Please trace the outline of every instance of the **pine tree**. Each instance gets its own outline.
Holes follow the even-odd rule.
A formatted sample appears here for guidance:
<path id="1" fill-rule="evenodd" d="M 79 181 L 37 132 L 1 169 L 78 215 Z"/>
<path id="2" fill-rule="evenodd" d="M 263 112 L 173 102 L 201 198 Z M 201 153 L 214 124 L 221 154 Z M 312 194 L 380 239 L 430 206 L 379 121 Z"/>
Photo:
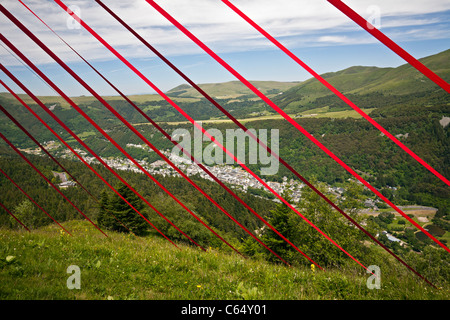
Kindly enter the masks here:
<path id="1" fill-rule="evenodd" d="M 296 228 L 294 224 L 295 217 L 294 216 L 295 213 L 284 203 L 279 203 L 274 210 L 270 210 L 270 217 L 267 222 L 271 225 L 280 233 L 285 237 L 289 239 L 293 236 Z M 284 259 L 288 261 L 292 260 L 293 256 L 295 253 L 295 249 L 271 229 L 266 227 L 261 240 L 270 248 Z M 287 201 L 291 203 L 292 200 L 288 192 L 284 192 L 282 196 Z M 270 260 L 279 260 L 276 256 L 270 253 L 267 254 L 271 254 L 267 258 Z"/>
<path id="2" fill-rule="evenodd" d="M 365 258 L 370 259 L 370 249 L 363 244 L 363 240 L 368 239 L 365 235 L 325 201 L 310 188 L 303 188 L 301 200 L 298 204 L 298 209 L 306 218 L 348 252 L 361 261 Z M 352 261 L 346 254 L 330 242 L 328 239 L 302 219 L 298 226 L 294 239 L 295 243 L 299 243 L 301 249 L 305 252 L 310 252 L 309 256 L 318 263 L 323 266 L 341 266 Z M 347 205 L 347 207 L 341 205 L 341 208 L 358 220 L 356 216 L 358 199 L 349 199 L 343 203 Z M 313 183 L 322 193 L 326 194 L 327 186 L 314 180 Z M 336 199 L 330 194 L 328 194 L 329 199 L 336 203 Z M 357 188 L 352 191 L 347 193 L 347 197 Z"/>
<path id="3" fill-rule="evenodd" d="M 111 229 L 113 222 L 113 218 L 110 212 L 111 212 L 110 205 L 110 200 L 108 195 L 106 191 L 104 189 L 101 193 L 100 197 L 99 208 L 99 213 L 97 219 L 97 220 L 99 227 L 111 230 Z"/>
<path id="4" fill-rule="evenodd" d="M 126 185 L 122 184 L 116 189 L 128 203 L 116 194 L 109 197 L 106 192 L 102 192 L 100 201 L 98 221 L 99 225 L 106 228 L 106 229 L 126 233 L 131 232 L 137 235 L 143 235 L 147 230 L 149 225 L 142 216 L 137 213 L 129 204 L 130 204 L 145 217 L 147 217 L 146 213 L 142 210 L 145 208 L 143 201 L 131 190 Z"/>

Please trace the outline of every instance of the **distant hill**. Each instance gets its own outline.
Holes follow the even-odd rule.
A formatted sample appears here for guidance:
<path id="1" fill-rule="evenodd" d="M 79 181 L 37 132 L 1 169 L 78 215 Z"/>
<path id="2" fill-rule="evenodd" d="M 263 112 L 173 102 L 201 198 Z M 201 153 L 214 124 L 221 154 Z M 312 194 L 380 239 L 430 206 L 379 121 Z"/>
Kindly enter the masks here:
<path id="1" fill-rule="evenodd" d="M 57 104 L 64 108 L 70 108 L 69 103 L 60 96 L 37 96 L 44 104 L 48 105 Z M 156 94 L 144 94 L 140 95 L 130 95 L 128 96 L 132 101 L 140 103 L 143 102 L 155 102 L 163 100 L 163 98 Z M 91 96 L 79 96 L 70 98 L 77 104 L 88 104 L 97 101 L 95 97 Z M 0 92 L 0 98 L 10 99 L 9 100 L 14 103 L 18 103 L 14 97 L 10 93 L 6 92 Z M 118 95 L 114 96 L 103 96 L 104 99 L 108 101 L 123 101 L 122 97 Z M 25 102 L 29 104 L 34 104 L 34 102 L 28 95 L 24 94 L 17 94 Z"/>
<path id="2" fill-rule="evenodd" d="M 325 73 L 321 76 L 342 93 L 347 94 L 367 95 L 376 93 L 386 95 L 401 95 L 416 94 L 420 92 L 434 91 L 440 88 L 409 64 L 405 64 L 395 68 L 385 68 L 361 66 L 355 66 L 336 72 Z M 274 99 L 279 106 L 294 111 L 297 107 L 311 103 L 317 99 L 333 94 L 314 77 L 291 88 Z M 420 59 L 421 62 L 446 81 L 450 81 L 450 49 L 440 53 Z"/>
<path id="3" fill-rule="evenodd" d="M 253 94 L 246 86 L 239 81 L 229 81 L 231 82 L 199 84 L 199 86 L 214 98 L 227 99 L 242 97 L 243 96 Z M 277 95 L 299 84 L 297 82 L 288 82 L 266 81 L 250 81 L 261 91 L 267 95 Z M 167 92 L 168 96 L 187 97 L 192 97 L 199 98 L 203 96 L 194 88 L 186 84 L 183 84 L 172 89 Z"/>
<path id="4" fill-rule="evenodd" d="M 231 99 L 248 97 L 257 99 L 256 97 L 245 85 L 238 81 L 230 81 L 232 82 L 200 84 L 199 86 L 215 99 Z M 166 92 L 167 95 L 176 102 L 194 102 L 204 97 L 195 89 L 187 84 L 182 84 Z M 280 94 L 297 85 L 299 82 L 256 81 L 255 81 L 251 81 L 257 88 L 270 97 Z M 140 103 L 151 102 L 156 102 L 164 100 L 159 94 L 142 94 L 140 95 L 130 95 L 128 96 L 132 101 Z M 69 105 L 62 97 L 56 96 L 40 96 L 41 101 L 47 104 L 57 103 L 63 107 L 69 107 Z M 75 103 L 90 103 L 97 100 L 92 96 L 71 97 Z M 113 96 L 103 96 L 108 101 L 124 100 L 118 95 Z M 11 100 L 15 100 L 13 96 L 6 92 L 0 92 L 0 96 Z M 18 94 L 26 103 L 32 103 L 32 99 L 24 94 Z"/>
<path id="5" fill-rule="evenodd" d="M 386 107 L 400 109 L 411 104 L 425 106 L 450 103 L 448 94 L 410 65 L 405 64 L 395 68 L 381 68 L 373 66 L 353 66 L 340 71 L 322 74 L 325 79 L 357 105 L 368 112 L 379 112 Z M 329 117 L 339 117 L 356 116 L 348 113 L 351 108 L 314 78 L 301 82 L 251 81 L 255 86 L 289 114 L 297 116 L 310 116 L 318 114 Z M 243 119 L 275 116 L 274 111 L 238 80 L 228 82 L 199 84 L 200 87 L 227 109 L 238 119 Z M 182 84 L 166 92 L 169 97 L 178 104 L 196 120 L 222 120 L 226 117 L 215 108 L 195 89 L 187 84 Z M 176 111 L 158 94 L 129 95 L 129 98 L 157 121 L 172 122 L 186 121 L 184 117 Z M 450 49 L 419 60 L 446 81 L 450 81 Z M 103 120 L 110 116 L 93 96 L 89 96 L 72 97 L 74 102 L 89 109 L 91 113 L 100 113 Z M 102 97 L 112 105 L 131 117 L 131 121 L 138 123 L 143 121 L 119 95 Z M 44 96 L 39 98 L 50 108 L 60 107 L 67 111 L 73 108 L 60 96 Z M 0 102 L 4 101 L 6 105 L 18 103 L 9 93 L 0 92 Z M 20 95 L 25 102 L 33 104 L 32 99 L 25 95 Z M 116 120 L 108 120 L 107 124 L 112 124 Z"/>

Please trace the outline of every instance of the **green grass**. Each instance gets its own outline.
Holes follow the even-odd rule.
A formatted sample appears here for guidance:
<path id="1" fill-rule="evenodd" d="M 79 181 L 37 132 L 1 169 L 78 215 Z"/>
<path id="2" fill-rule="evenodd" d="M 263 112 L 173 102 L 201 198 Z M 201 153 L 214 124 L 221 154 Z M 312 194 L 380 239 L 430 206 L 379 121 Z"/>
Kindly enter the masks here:
<path id="1" fill-rule="evenodd" d="M 230 82 L 198 84 L 200 87 L 212 97 L 229 99 L 238 98 L 244 95 L 252 95 L 252 91 L 239 81 L 228 81 Z M 298 84 L 294 82 L 263 81 L 249 81 L 262 92 L 265 94 L 272 95 L 271 91 L 275 89 L 278 92 L 283 92 Z M 174 88 L 167 93 L 173 93 L 182 90 L 185 91 L 176 97 L 194 97 L 199 98 L 203 97 L 195 88 L 183 86 Z"/>
<path id="2" fill-rule="evenodd" d="M 323 118 L 353 118 L 358 119 L 363 117 L 356 111 L 352 109 L 353 110 L 333 111 L 328 111 L 328 107 L 324 107 L 322 108 L 318 108 L 301 113 L 302 117 Z M 377 108 L 365 108 L 367 109 L 361 109 L 367 114 L 371 114 L 369 113 Z"/>
<path id="3" fill-rule="evenodd" d="M 358 119 L 363 117 L 354 110 L 348 110 L 340 111 L 328 112 L 328 107 L 324 107 L 306 111 L 297 115 L 291 114 L 290 117 L 295 118 L 299 116 L 306 118 L 353 118 Z M 284 119 L 282 115 L 276 114 L 269 115 L 265 115 L 256 117 L 239 119 L 240 123 L 246 123 L 254 121 L 271 120 L 280 120 Z M 218 119 L 200 120 L 204 123 L 232 123 L 232 120 L 228 119 Z M 173 125 L 186 124 L 190 124 L 190 121 L 176 121 L 172 122 L 165 122 Z M 367 109 L 362 109 L 366 114 L 371 114 L 369 113 L 377 108 L 369 108 Z"/>
<path id="4" fill-rule="evenodd" d="M 128 299 L 178 299 L 183 300 L 216 299 L 224 300 L 235 299 L 287 300 L 322 299 L 446 299 L 450 297 L 448 287 L 437 291 L 421 281 L 403 267 L 395 264 L 382 272 L 381 290 L 366 288 L 367 275 L 361 267 L 312 271 L 309 267 L 290 267 L 278 265 L 255 259 L 246 259 L 234 253 L 228 253 L 212 249 L 205 252 L 193 247 L 182 245 L 177 248 L 164 239 L 151 236 L 143 238 L 109 232 L 107 239 L 87 222 L 71 221 L 63 225 L 74 235 L 63 234 L 55 224 L 29 233 L 24 231 L 0 230 L 0 300 L 88 299 L 92 300 L 113 299 L 117 300 Z M 81 288 L 69 290 L 66 285 L 69 275 L 66 271 L 70 265 L 78 265 L 81 271 Z"/>
<path id="5" fill-rule="evenodd" d="M 78 137 L 84 140 L 85 139 L 89 137 L 90 136 L 96 135 L 96 132 L 92 131 L 85 131 L 87 132 L 83 132 L 79 134 L 78 133 Z"/>

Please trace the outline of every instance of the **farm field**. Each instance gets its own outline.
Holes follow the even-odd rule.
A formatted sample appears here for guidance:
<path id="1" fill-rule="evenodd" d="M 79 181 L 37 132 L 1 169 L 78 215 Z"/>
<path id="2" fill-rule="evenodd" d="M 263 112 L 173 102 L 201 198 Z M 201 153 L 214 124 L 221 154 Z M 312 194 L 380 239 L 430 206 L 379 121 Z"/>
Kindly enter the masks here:
<path id="1" fill-rule="evenodd" d="M 350 118 L 359 119 L 363 117 L 354 110 L 336 111 L 327 111 L 328 107 L 323 108 L 319 108 L 316 110 L 312 110 L 298 114 L 292 114 L 288 116 L 295 118 L 333 118 L 337 119 L 342 118 Z M 242 123 L 247 123 L 255 121 L 270 120 L 284 120 L 283 116 L 276 114 L 278 115 L 265 115 L 248 118 L 238 119 Z M 228 119 L 219 119 L 201 120 L 202 123 L 233 123 L 233 121 L 227 118 Z M 166 123 L 174 125 L 187 124 L 191 123 L 188 121 L 175 121 Z M 368 109 L 363 109 L 364 112 L 368 114 L 375 109 L 373 107 Z M 138 123 L 141 124 L 150 124 L 148 123 Z"/>

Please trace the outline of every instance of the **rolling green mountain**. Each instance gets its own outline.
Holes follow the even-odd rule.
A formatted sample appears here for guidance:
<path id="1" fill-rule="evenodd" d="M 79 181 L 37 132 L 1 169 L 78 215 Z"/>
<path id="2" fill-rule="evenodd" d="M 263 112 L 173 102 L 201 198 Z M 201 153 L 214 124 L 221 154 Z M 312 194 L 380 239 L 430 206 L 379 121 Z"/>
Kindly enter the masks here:
<path id="1" fill-rule="evenodd" d="M 346 95 L 355 96 L 374 96 L 375 94 L 386 96 L 403 96 L 436 91 L 439 91 L 439 87 L 407 63 L 395 68 L 381 68 L 375 67 L 355 66 L 336 72 L 325 73 L 321 76 L 337 89 Z M 274 100 L 280 107 L 284 108 L 289 112 L 295 112 L 300 109 L 323 107 L 323 98 L 334 96 L 331 92 L 316 79 L 312 78 L 297 85 L 291 88 L 282 94 L 277 96 Z M 450 50 L 445 51 L 419 60 L 446 81 L 450 81 Z M 372 107 L 366 105 L 361 107 Z"/>
<path id="2" fill-rule="evenodd" d="M 373 109 L 410 104 L 425 106 L 448 101 L 448 94 L 407 63 L 396 68 L 385 68 L 361 66 L 355 66 L 336 72 L 325 73 L 321 75 L 336 88 L 363 109 Z M 326 116 L 335 117 L 329 113 L 352 109 L 316 80 L 312 78 L 302 82 L 252 81 L 255 86 L 289 114 L 300 115 L 306 111 L 312 110 L 316 113 L 327 112 Z M 200 84 L 201 88 L 239 119 L 251 118 L 276 114 L 273 110 L 252 93 L 247 87 L 238 81 L 231 82 Z M 183 84 L 168 91 L 167 95 L 196 120 L 225 119 L 224 115 L 210 104 L 202 95 L 189 85 Z M 157 121 L 172 122 L 185 121 L 184 117 L 175 110 L 158 94 L 130 95 L 130 99 Z M 440 53 L 419 60 L 445 80 L 450 82 L 450 49 Z M 93 96 L 81 96 L 72 98 L 78 105 L 88 108 L 91 115 L 96 115 L 101 118 L 109 117 L 108 124 L 117 123 Z M 146 121 L 135 115 L 133 109 L 119 96 L 105 96 L 104 98 L 120 111 L 131 116 L 130 121 L 137 123 Z M 71 110 L 70 106 L 63 98 L 55 96 L 39 97 L 47 106 L 66 111 Z M 9 105 L 18 103 L 9 93 L 0 93 L 0 102 Z M 20 95 L 25 102 L 33 104 L 32 100 L 25 95 Z"/>
<path id="3" fill-rule="evenodd" d="M 231 82 L 219 83 L 214 83 L 200 84 L 199 86 L 210 95 L 215 98 L 225 99 L 242 98 L 243 96 L 252 95 L 252 92 L 243 84 L 239 81 L 229 81 Z M 260 91 L 267 95 L 272 96 L 279 94 L 297 85 L 297 82 L 288 82 L 266 81 L 251 81 Z M 167 92 L 169 96 L 184 97 L 192 97 L 199 98 L 203 97 L 196 89 L 186 84 L 183 84 L 172 89 Z"/>
<path id="4" fill-rule="evenodd" d="M 404 95 L 439 89 L 436 85 L 408 63 L 395 68 L 382 68 L 371 66 L 353 66 L 341 71 L 326 73 L 321 76 L 342 92 L 346 94 L 357 94 L 361 95 L 375 93 L 398 95 Z M 286 101 L 291 101 L 293 97 L 304 102 L 311 102 L 318 98 L 329 95 L 330 91 L 314 78 L 299 83 L 291 82 L 259 81 L 251 82 L 266 95 L 272 95 L 276 101 L 280 102 L 282 106 L 287 106 Z M 211 95 L 221 99 L 241 97 L 251 92 L 239 81 L 230 81 L 232 82 L 201 84 L 200 87 Z M 450 81 L 450 49 L 443 52 L 419 60 L 426 66 L 446 81 Z M 201 96 L 195 89 L 188 85 L 184 84 L 167 91 L 169 95 L 179 97 L 191 97 L 200 98 Z"/>

